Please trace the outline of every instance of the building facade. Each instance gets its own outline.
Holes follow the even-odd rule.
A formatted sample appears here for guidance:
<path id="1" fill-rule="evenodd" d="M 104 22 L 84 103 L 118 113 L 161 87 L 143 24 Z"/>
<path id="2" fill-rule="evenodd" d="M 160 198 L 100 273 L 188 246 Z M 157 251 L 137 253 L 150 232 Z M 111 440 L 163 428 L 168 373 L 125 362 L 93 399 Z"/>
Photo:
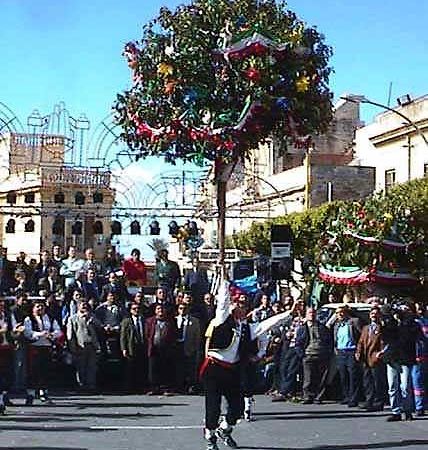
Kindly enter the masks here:
<path id="1" fill-rule="evenodd" d="M 110 241 L 111 231 L 111 213 L 115 195 L 111 185 L 110 173 L 100 168 L 72 167 L 65 164 L 65 154 L 71 147 L 67 145 L 67 138 L 59 135 L 9 133 L 1 136 L 0 141 L 0 243 L 3 248 L 7 248 L 9 257 L 13 257 L 23 250 L 30 257 L 37 258 L 41 250 L 50 249 L 55 243 L 64 248 L 73 244 L 81 251 L 92 246 L 98 256 L 102 256 Z"/>
<path id="2" fill-rule="evenodd" d="M 376 191 L 386 191 L 395 184 L 402 183 L 414 179 L 420 178 L 428 175 L 428 94 L 419 98 L 412 100 L 409 95 L 400 100 L 401 104 L 395 109 L 399 114 L 392 111 L 384 112 L 376 116 L 373 122 L 357 130 L 355 140 L 355 157 L 352 165 L 376 167 L 376 180 L 375 187 Z"/>

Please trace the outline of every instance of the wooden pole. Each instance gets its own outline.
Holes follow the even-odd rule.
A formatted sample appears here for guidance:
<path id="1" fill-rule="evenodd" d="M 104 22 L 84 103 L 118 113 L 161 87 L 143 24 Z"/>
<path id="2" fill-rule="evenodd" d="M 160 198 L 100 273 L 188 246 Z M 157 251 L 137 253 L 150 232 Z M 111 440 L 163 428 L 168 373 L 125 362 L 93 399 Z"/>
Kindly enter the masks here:
<path id="1" fill-rule="evenodd" d="M 227 181 L 224 180 L 225 176 L 224 170 L 225 168 L 224 162 L 218 159 L 215 166 L 215 176 L 217 187 L 217 196 L 218 221 L 217 232 L 219 253 L 218 262 L 220 269 L 222 277 L 226 276 L 225 263 L 225 247 L 226 225 L 226 189 Z"/>

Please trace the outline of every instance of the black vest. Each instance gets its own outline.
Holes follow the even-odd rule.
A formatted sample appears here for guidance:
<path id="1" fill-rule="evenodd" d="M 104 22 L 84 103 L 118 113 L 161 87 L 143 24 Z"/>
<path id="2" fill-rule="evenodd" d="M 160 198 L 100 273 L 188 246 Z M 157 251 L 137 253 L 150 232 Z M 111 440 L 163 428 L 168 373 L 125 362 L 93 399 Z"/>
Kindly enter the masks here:
<path id="1" fill-rule="evenodd" d="M 216 327 L 214 327 L 212 336 L 210 342 L 209 349 L 224 349 L 230 346 L 236 328 L 236 324 L 231 315 L 229 316 L 224 323 Z M 244 360 L 257 353 L 258 350 L 257 345 L 257 340 L 251 340 L 250 330 L 249 325 L 244 323 L 241 326 L 242 333 L 240 338 L 239 351 L 240 359 Z"/>

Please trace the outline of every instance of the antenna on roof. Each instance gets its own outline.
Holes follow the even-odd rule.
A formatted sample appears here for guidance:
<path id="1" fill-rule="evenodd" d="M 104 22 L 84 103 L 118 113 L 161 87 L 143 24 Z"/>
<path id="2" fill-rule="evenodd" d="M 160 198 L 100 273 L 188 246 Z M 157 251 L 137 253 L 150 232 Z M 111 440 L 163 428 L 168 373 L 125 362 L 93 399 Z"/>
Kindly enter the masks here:
<path id="1" fill-rule="evenodd" d="M 392 89 L 392 84 L 393 86 L 392 80 L 389 84 L 388 95 L 387 106 L 390 107 L 391 105 Z"/>

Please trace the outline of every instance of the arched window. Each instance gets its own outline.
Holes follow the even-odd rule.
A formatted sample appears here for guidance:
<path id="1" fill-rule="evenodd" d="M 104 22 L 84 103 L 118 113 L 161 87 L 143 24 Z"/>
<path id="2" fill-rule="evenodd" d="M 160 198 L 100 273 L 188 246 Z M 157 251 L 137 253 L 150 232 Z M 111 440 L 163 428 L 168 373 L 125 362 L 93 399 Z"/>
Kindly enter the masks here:
<path id="1" fill-rule="evenodd" d="M 57 204 L 64 204 L 65 202 L 65 196 L 63 192 L 60 191 L 56 193 L 54 197 L 54 202 Z"/>
<path id="2" fill-rule="evenodd" d="M 9 192 L 7 195 L 6 200 L 7 198 L 7 203 L 12 204 L 16 204 L 17 200 L 17 194 L 14 192 Z"/>
<path id="3" fill-rule="evenodd" d="M 158 221 L 157 220 L 153 220 L 149 225 L 150 235 L 159 235 L 160 233 L 160 226 Z"/>
<path id="4" fill-rule="evenodd" d="M 52 234 L 54 235 L 58 235 L 63 236 L 64 234 L 65 226 L 65 222 L 63 217 L 57 216 L 54 221 L 53 225 L 52 226 Z"/>
<path id="5" fill-rule="evenodd" d="M 15 233 L 15 220 L 13 219 L 9 219 L 6 225 L 5 232 L 8 233 Z"/>
<path id="6" fill-rule="evenodd" d="M 81 221 L 77 221 L 72 225 L 71 232 L 74 235 L 81 235 L 82 233 L 82 227 L 83 229 L 82 223 Z"/>
<path id="7" fill-rule="evenodd" d="M 93 203 L 103 203 L 103 193 L 98 191 L 95 191 L 93 195 Z"/>
<path id="8" fill-rule="evenodd" d="M 122 227 L 121 223 L 117 221 L 113 221 L 111 224 L 111 234 L 114 235 L 121 235 L 122 233 Z"/>
<path id="9" fill-rule="evenodd" d="M 31 219 L 29 219 L 25 224 L 24 230 L 26 231 L 24 232 L 34 232 L 35 230 L 35 222 Z"/>
<path id="10" fill-rule="evenodd" d="M 141 228 L 140 223 L 136 220 L 135 220 L 131 222 L 130 227 L 130 234 L 133 235 L 140 235 L 141 233 Z"/>
<path id="11" fill-rule="evenodd" d="M 79 191 L 75 193 L 75 204 L 78 205 L 84 205 L 85 203 L 85 197 L 83 193 Z"/>
<path id="12" fill-rule="evenodd" d="M 26 192 L 24 196 L 24 202 L 27 203 L 34 203 L 35 201 L 35 193 L 33 192 Z"/>
<path id="13" fill-rule="evenodd" d="M 95 221 L 93 225 L 93 233 L 96 234 L 103 234 L 103 223 L 100 221 Z"/>

